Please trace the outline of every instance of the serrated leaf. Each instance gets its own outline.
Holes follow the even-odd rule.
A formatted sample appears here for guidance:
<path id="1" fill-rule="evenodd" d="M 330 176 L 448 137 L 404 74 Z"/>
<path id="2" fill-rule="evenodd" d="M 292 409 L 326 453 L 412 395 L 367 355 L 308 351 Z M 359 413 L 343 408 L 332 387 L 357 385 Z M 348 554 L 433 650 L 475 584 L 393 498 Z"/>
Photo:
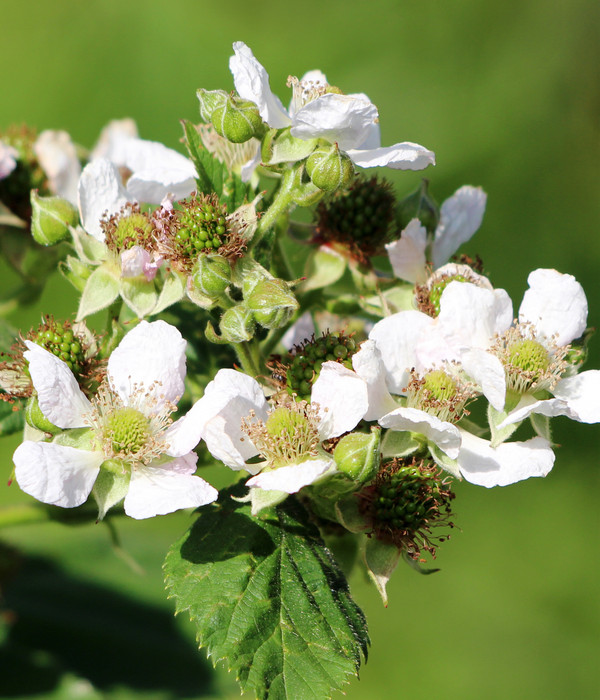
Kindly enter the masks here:
<path id="1" fill-rule="evenodd" d="M 225 167 L 202 146 L 197 128 L 192 122 L 183 119 L 182 124 L 184 131 L 185 143 L 198 175 L 196 180 L 198 187 L 198 193 L 209 194 L 214 192 L 220 197 L 223 192 L 223 186 L 224 180 L 227 176 Z"/>
<path id="2" fill-rule="evenodd" d="M 198 642 L 215 662 L 225 659 L 230 670 L 235 670 L 242 692 L 253 690 L 256 698 L 321 700 L 357 673 L 362 657 L 366 658 L 369 641 L 364 615 L 351 598 L 345 578 L 300 504 L 291 497 L 261 518 L 251 518 L 249 505 L 234 501 L 229 495 L 243 495 L 243 489 L 235 488 L 221 494 L 219 504 L 202 510 L 192 529 L 171 548 L 165 562 L 165 581 L 171 597 L 176 598 L 176 612 L 187 611 L 196 627 Z"/>

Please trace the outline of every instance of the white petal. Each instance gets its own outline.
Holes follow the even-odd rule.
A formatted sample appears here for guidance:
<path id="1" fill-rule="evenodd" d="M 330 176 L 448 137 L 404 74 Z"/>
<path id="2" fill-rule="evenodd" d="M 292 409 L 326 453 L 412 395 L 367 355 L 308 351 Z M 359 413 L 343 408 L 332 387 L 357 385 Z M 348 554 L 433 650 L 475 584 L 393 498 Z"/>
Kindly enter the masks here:
<path id="1" fill-rule="evenodd" d="M 369 407 L 363 418 L 368 421 L 374 420 L 396 408 L 397 404 L 387 389 L 385 368 L 380 353 L 373 340 L 367 340 L 362 343 L 359 351 L 351 358 L 354 370 L 367 384 Z"/>
<path id="2" fill-rule="evenodd" d="M 487 196 L 482 189 L 470 186 L 463 186 L 442 204 L 440 215 L 440 220 L 435 232 L 432 255 L 434 270 L 449 260 L 462 244 L 469 240 L 480 227 L 485 211 Z"/>
<path id="3" fill-rule="evenodd" d="M 233 75 L 235 88 L 240 97 L 255 103 L 258 107 L 260 115 L 265 122 L 273 128 L 283 128 L 289 125 L 291 121 L 279 98 L 271 92 L 268 74 L 263 66 L 257 60 L 248 46 L 242 42 L 234 42 L 233 47 L 235 55 L 230 58 L 229 67 Z"/>
<path id="4" fill-rule="evenodd" d="M 142 519 L 173 512 L 183 508 L 198 507 L 214 502 L 218 496 L 218 491 L 201 478 L 192 475 L 196 467 L 197 456 L 193 453 L 159 466 L 134 467 L 132 471 L 129 489 L 124 501 L 125 514 L 136 519 Z"/>
<path id="5" fill-rule="evenodd" d="M 525 293 L 519 311 L 519 321 L 533 323 L 539 332 L 548 338 L 555 336 L 555 342 L 561 347 L 582 336 L 586 328 L 588 308 L 586 297 L 582 287 L 572 275 L 560 273 L 552 269 L 538 269 L 531 272 L 528 278 L 529 289 Z"/>
<path id="6" fill-rule="evenodd" d="M 98 158 L 105 158 L 116 163 L 119 157 L 121 147 L 121 143 L 125 140 L 138 137 L 138 132 L 136 124 L 134 120 L 130 118 L 126 118 L 119 120 L 111 120 L 102 130 L 99 138 L 91 153 L 90 160 L 94 160 Z"/>
<path id="7" fill-rule="evenodd" d="M 186 342 L 176 328 L 163 321 L 147 322 L 143 321 L 126 335 L 109 358 L 107 371 L 111 388 L 118 393 L 126 405 L 137 406 L 148 415 L 158 412 L 167 401 L 175 403 L 183 394 L 186 370 L 185 361 L 185 352 Z M 143 406 L 150 406 L 149 410 L 144 411 Z"/>
<path id="8" fill-rule="evenodd" d="M 385 428 L 400 431 L 408 431 L 420 433 L 433 442 L 453 460 L 458 456 L 461 442 L 460 432 L 455 426 L 448 422 L 442 421 L 436 417 L 418 409 L 401 407 L 380 418 L 378 422 Z"/>
<path id="9" fill-rule="evenodd" d="M 51 443 L 27 441 L 20 445 L 14 453 L 13 459 L 16 466 L 15 475 L 21 489 L 41 502 L 68 508 L 79 506 L 86 501 L 98 474 L 100 465 L 104 460 L 102 453 L 92 452 Z"/>
<path id="10" fill-rule="evenodd" d="M 450 341 L 457 342 L 466 348 L 471 347 L 488 348 L 494 335 L 504 332 L 509 328 L 513 319 L 512 301 L 504 289 L 498 289 L 491 291 L 466 282 L 452 281 L 443 291 L 440 301 L 440 313 L 438 317 L 438 324 Z"/>
<path id="11" fill-rule="evenodd" d="M 16 168 L 17 164 L 18 152 L 12 147 L 4 143 L 0 139 L 0 180 L 6 178 Z"/>
<path id="12" fill-rule="evenodd" d="M 427 231 L 416 218 L 410 221 L 406 228 L 402 231 L 400 239 L 385 245 L 395 277 L 415 283 L 421 283 L 425 281 L 427 274 L 425 267 L 426 261 L 425 251 L 427 243 Z"/>
<path id="13" fill-rule="evenodd" d="M 106 159 L 99 159 L 90 163 L 83 169 L 78 186 L 78 201 L 82 225 L 86 231 L 100 241 L 104 240 L 104 235 L 99 222 L 107 212 L 110 215 L 118 212 L 128 201 L 128 195 L 122 183 L 121 177 L 116 166 Z"/>
<path id="14" fill-rule="evenodd" d="M 585 423 L 593 423 L 600 422 L 600 370 L 589 370 L 574 376 L 560 380 L 553 391 L 556 397 L 567 401 L 572 412 L 576 414 L 575 420 Z"/>
<path id="15" fill-rule="evenodd" d="M 415 347 L 418 338 L 431 327 L 434 322 L 432 318 L 416 310 L 409 310 L 394 314 L 377 322 L 369 334 L 369 338 L 375 341 L 377 347 L 381 354 L 387 373 L 387 382 L 389 390 L 393 393 L 399 394 L 404 392 L 406 388 L 410 371 L 415 365 L 416 358 Z"/>
<path id="16" fill-rule="evenodd" d="M 353 152 L 368 151 L 375 151 L 381 147 L 381 139 L 379 121 L 370 124 L 365 140 L 355 149 L 352 148 Z M 366 100 L 370 99 L 365 96 Z"/>
<path id="17" fill-rule="evenodd" d="M 355 148 L 365 140 L 370 133 L 371 125 L 378 117 L 377 108 L 367 99 L 333 93 L 329 93 L 319 97 L 303 106 L 294 116 L 291 135 L 297 138 L 308 140 L 314 138 L 323 138 L 333 143 L 337 143 L 340 149 L 345 151 Z"/>
<path id="18" fill-rule="evenodd" d="M 488 441 L 461 430 L 462 443 L 458 461 L 461 472 L 467 481 L 484 487 L 505 486 L 532 477 L 539 477 L 546 476 L 553 467 L 555 457 L 548 441 L 538 436 L 524 442 L 504 443 L 493 449 Z"/>
<path id="19" fill-rule="evenodd" d="M 74 145 L 69 134 L 64 131 L 45 130 L 41 133 L 33 145 L 34 152 L 49 180 L 50 190 L 55 194 L 66 199 L 72 203 L 77 204 L 77 193 L 78 183 L 81 172 L 81 165 Z"/>
<path id="20" fill-rule="evenodd" d="M 542 400 L 536 400 L 528 395 L 524 395 L 515 410 L 510 412 L 506 418 L 497 426 L 500 431 L 507 426 L 520 422 L 534 413 L 544 415 L 548 417 L 554 417 L 562 415 L 566 416 L 572 419 L 577 419 L 566 400 L 557 398 Z"/>
<path id="21" fill-rule="evenodd" d="M 251 478 L 246 484 L 249 488 L 258 488 L 266 490 L 275 490 L 290 494 L 298 492 L 303 487 L 313 483 L 328 472 L 336 470 L 335 462 L 331 459 L 313 459 L 293 465 L 281 467 L 271 471 L 263 472 Z"/>
<path id="22" fill-rule="evenodd" d="M 481 349 L 470 349 L 461 354 L 461 362 L 465 371 L 481 388 L 482 392 L 492 406 L 498 411 L 502 411 L 504 407 L 506 398 L 506 380 L 504 367 L 497 357 Z"/>
<path id="23" fill-rule="evenodd" d="M 314 383 L 311 392 L 311 404 L 318 404 L 321 421 L 319 432 L 321 439 L 326 439 L 338 436 L 353 429 L 365 414 L 369 407 L 368 394 L 366 382 L 353 371 L 334 361 L 323 362 L 319 376 Z"/>
<path id="24" fill-rule="evenodd" d="M 381 166 L 386 166 L 393 169 L 420 171 L 430 165 L 435 165 L 435 153 L 420 145 L 410 142 L 403 142 L 388 146 L 366 150 L 349 148 L 347 152 L 353 162 L 357 165 L 365 168 Z"/>
<path id="25" fill-rule="evenodd" d="M 29 369 L 33 384 L 37 392 L 39 405 L 45 417 L 53 424 L 63 429 L 85 427 L 84 416 L 91 414 L 91 404 L 81 390 L 73 374 L 65 362 L 35 343 L 27 340 L 25 343 L 28 349 L 24 354 L 25 359 L 29 361 Z"/>
<path id="26" fill-rule="evenodd" d="M 241 428 L 241 419 L 248 417 L 253 410 L 258 420 L 266 421 L 268 405 L 262 389 L 256 380 L 240 372 L 229 369 L 220 369 L 213 381 L 207 385 L 204 396 L 198 401 L 188 414 L 197 419 L 202 425 L 202 436 L 212 456 L 235 470 L 244 469 L 253 472 L 253 465 L 246 465 L 245 461 L 258 454 L 255 447 Z M 262 467 L 257 464 L 256 471 Z"/>
<path id="27" fill-rule="evenodd" d="M 122 149 L 119 160 L 118 165 L 123 165 L 133 172 L 127 183 L 127 191 L 131 197 L 137 200 L 153 204 L 160 204 L 167 194 L 171 194 L 177 200 L 184 198 L 196 189 L 196 172 L 192 162 L 186 157 L 174 150 L 168 148 L 161 143 L 139 139 L 125 139 L 121 145 Z"/>
<path id="28" fill-rule="evenodd" d="M 122 252 L 121 255 L 121 277 L 135 277 L 143 275 L 147 265 L 150 264 L 151 256 L 149 252 L 140 246 L 136 245 L 131 248 Z"/>

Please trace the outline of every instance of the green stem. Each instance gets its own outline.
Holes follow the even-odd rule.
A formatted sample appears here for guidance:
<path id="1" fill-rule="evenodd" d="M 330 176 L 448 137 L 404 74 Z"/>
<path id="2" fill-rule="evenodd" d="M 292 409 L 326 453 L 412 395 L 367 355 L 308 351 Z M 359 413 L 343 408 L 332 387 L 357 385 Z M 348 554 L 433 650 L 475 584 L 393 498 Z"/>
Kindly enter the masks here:
<path id="1" fill-rule="evenodd" d="M 240 365 L 245 372 L 251 376 L 255 377 L 261 374 L 261 362 L 258 347 L 254 341 L 246 341 L 248 342 L 233 343 L 234 348 Z"/>
<path id="2" fill-rule="evenodd" d="M 251 243 L 251 247 L 255 247 L 262 239 L 269 230 L 276 224 L 278 219 L 282 215 L 290 208 L 293 203 L 293 193 L 296 187 L 297 172 L 293 169 L 287 169 L 283 175 L 280 186 L 270 206 L 260 219 L 255 233 Z"/>

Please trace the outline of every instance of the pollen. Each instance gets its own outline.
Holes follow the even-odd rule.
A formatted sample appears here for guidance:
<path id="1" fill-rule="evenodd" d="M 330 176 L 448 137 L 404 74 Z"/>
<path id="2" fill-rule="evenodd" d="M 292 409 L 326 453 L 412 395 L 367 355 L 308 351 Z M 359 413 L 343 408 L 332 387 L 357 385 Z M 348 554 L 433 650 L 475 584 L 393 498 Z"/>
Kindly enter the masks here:
<path id="1" fill-rule="evenodd" d="M 101 221 L 101 226 L 104 232 L 107 247 L 117 253 L 127 250 L 137 245 L 150 250 L 154 245 L 154 227 L 151 218 L 141 211 L 139 205 L 128 203 L 116 214 Z"/>
<path id="2" fill-rule="evenodd" d="M 462 417 L 467 414 L 466 405 L 477 393 L 474 386 L 460 375 L 450 364 L 446 369 L 434 369 L 421 376 L 413 369 L 407 389 L 407 406 L 421 410 L 436 416 L 441 420 L 456 423 Z"/>

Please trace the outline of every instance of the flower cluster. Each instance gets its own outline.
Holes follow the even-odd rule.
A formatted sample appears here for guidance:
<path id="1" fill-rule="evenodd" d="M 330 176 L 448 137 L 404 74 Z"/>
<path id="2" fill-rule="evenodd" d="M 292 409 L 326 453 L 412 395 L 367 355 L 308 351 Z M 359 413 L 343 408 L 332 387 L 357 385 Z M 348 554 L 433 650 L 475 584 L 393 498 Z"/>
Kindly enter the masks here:
<path id="1" fill-rule="evenodd" d="M 195 473 L 199 457 L 239 473 L 252 517 L 261 518 L 288 499 L 299 501 L 324 533 L 332 530 L 359 538 L 366 566 L 385 600 L 385 585 L 401 555 L 417 567 L 447 536 L 451 521 L 452 479 L 492 488 L 548 474 L 555 460 L 549 419 L 559 415 L 584 423 L 600 422 L 600 370 L 581 371 L 588 339 L 586 295 L 574 276 L 551 269 L 534 269 L 517 313 L 506 290 L 494 287 L 479 259 L 456 254 L 482 225 L 487 196 L 480 187 L 462 186 L 439 207 L 425 183 L 402 199 L 382 177 L 357 174 L 354 167 L 419 170 L 436 163 L 433 151 L 409 141 L 381 147 L 378 110 L 365 94 L 345 94 L 316 69 L 286 82 L 291 91 L 288 109 L 271 90 L 268 74 L 245 43 L 235 42 L 230 64 L 235 90 L 198 90 L 201 124 L 183 123 L 188 156 L 141 138 L 131 120 L 111 122 L 82 163 L 68 134 L 14 129 L 0 135 L 0 197 L 13 225 L 32 232 L 21 244 L 58 267 L 80 295 L 76 321 L 57 321 L 50 316 L 20 339 L 0 367 L 1 395 L 25 414 L 24 440 L 14 454 L 15 478 L 22 490 L 44 503 L 72 509 L 94 498 L 101 519 L 122 501 L 125 514 L 137 519 L 213 504 L 219 492 Z M 106 332 L 95 336 L 82 321 L 98 311 L 107 315 Z M 291 218 L 298 206 L 311 209 L 302 221 Z M 273 186 L 260 189 L 261 176 L 268 176 Z"/>

